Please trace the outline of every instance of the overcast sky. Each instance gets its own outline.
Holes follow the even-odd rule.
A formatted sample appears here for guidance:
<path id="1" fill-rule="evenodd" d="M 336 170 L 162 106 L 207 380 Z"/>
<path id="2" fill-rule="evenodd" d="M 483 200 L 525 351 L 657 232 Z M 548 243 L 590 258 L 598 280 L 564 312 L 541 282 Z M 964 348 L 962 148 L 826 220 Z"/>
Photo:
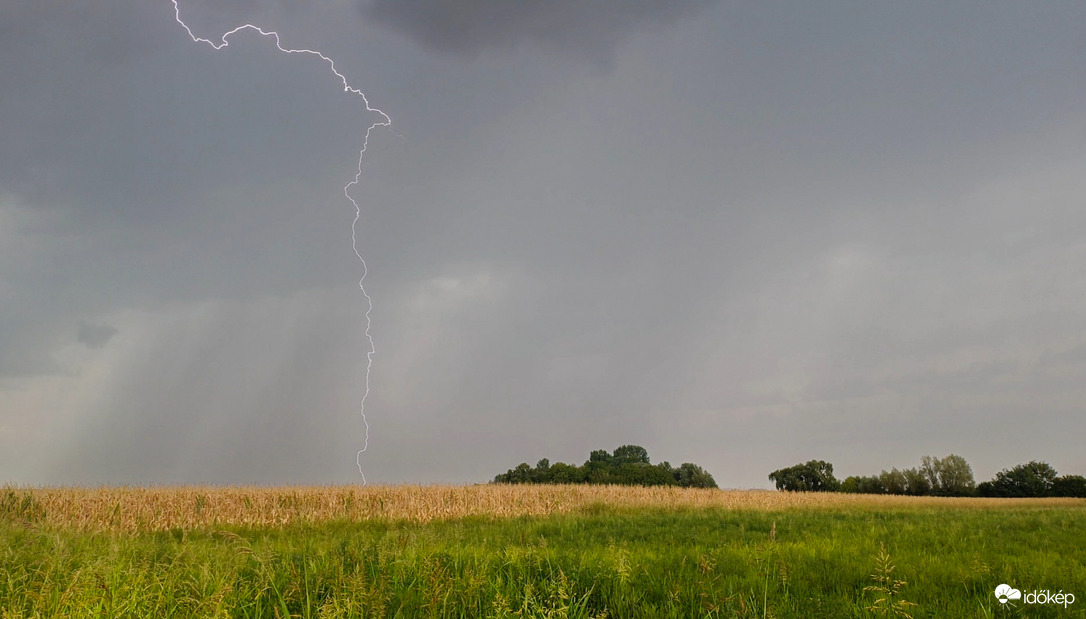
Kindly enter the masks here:
<path id="1" fill-rule="evenodd" d="M 725 487 L 769 487 L 768 472 L 809 459 L 830 460 L 839 477 L 918 465 L 922 455 L 964 455 L 980 481 L 1023 461 L 1045 459 L 1062 473 L 1086 473 L 1086 4 L 1072 3 L 717 2 L 364 0 L 318 3 L 190 0 L 179 7 L 195 35 L 214 39 L 246 21 L 281 33 L 285 47 L 319 49 L 393 121 L 393 131 L 375 131 L 353 196 L 361 207 L 356 246 L 367 262 L 375 349 L 366 413 L 370 439 L 360 461 L 369 483 L 483 482 L 525 460 L 583 462 L 591 449 L 641 444 L 655 461 L 700 463 Z M 350 246 L 354 207 L 344 196 L 371 115 L 314 56 L 279 54 L 270 39 L 243 30 L 220 52 L 188 39 L 169 0 L 94 2 L 0 0 L 0 481 L 26 484 L 349 483 L 362 480 L 354 460 L 366 437 L 359 406 L 366 385 L 365 300 L 357 284 L 364 271 Z"/>

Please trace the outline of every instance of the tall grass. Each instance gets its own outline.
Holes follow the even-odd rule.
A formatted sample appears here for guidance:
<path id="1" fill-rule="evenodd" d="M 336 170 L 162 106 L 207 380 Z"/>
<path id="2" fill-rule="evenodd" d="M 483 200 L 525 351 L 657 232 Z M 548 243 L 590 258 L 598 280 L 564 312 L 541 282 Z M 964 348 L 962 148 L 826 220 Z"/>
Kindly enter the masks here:
<path id="1" fill-rule="evenodd" d="M 1000 583 L 1086 594 L 1086 570 L 1081 549 L 1086 541 L 1086 500 L 990 501 L 828 496 L 684 491 L 662 493 L 626 488 L 409 488 L 13 490 L 0 515 L 0 617 L 722 617 L 891 617 L 896 609 L 914 617 L 1079 616 L 1086 608 L 1001 608 L 992 591 Z M 133 518 L 133 505 L 161 512 L 158 520 Z M 280 511 L 267 521 L 253 513 L 272 506 Z M 305 514 L 305 506 L 333 505 L 317 515 Z M 167 512 L 172 521 L 192 524 L 163 528 Z M 480 500 L 499 513 L 487 513 L 472 500 Z M 84 513 L 78 514 L 78 496 L 87 497 Z"/>

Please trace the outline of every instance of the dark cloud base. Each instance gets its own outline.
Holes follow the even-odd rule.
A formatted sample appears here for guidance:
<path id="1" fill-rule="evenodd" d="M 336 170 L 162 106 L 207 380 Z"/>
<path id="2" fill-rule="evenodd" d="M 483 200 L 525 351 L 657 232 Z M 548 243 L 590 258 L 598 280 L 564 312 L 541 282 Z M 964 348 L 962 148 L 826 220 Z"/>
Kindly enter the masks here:
<path id="1" fill-rule="evenodd" d="M 638 31 L 667 25 L 715 2 L 715 0 L 681 0 L 670 2 L 657 2 L 642 0 L 573 0 L 510 2 L 503 0 L 485 0 L 470 2 L 454 0 L 375 0 L 359 4 L 365 18 L 405 34 L 427 49 L 471 57 L 488 50 L 503 51 L 513 50 L 527 44 L 538 45 L 546 50 L 575 54 L 596 63 L 610 63 L 619 40 Z"/>

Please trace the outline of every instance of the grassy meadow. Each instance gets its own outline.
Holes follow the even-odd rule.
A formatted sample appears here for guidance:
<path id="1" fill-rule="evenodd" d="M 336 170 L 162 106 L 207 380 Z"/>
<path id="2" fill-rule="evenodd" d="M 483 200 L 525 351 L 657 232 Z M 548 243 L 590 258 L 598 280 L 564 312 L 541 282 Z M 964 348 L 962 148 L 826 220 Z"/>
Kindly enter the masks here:
<path id="1" fill-rule="evenodd" d="M 593 486 L 486 486 L 463 487 L 129 488 L 0 489 L 0 617 L 684 617 L 1086 617 L 1086 499 L 975 499 Z M 1072 605 L 999 603 L 992 591 L 1004 581 L 1026 592 L 1045 590 L 1074 594 Z"/>

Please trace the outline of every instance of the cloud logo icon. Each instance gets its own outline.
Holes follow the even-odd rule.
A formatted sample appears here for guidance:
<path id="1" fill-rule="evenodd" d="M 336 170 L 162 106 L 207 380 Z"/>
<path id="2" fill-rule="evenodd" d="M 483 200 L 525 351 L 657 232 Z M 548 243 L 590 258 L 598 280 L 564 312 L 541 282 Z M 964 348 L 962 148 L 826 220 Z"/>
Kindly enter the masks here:
<path id="1" fill-rule="evenodd" d="M 1008 602 L 1008 600 L 1017 600 L 1021 599 L 1022 595 L 1021 591 L 1013 588 L 1007 584 L 1001 584 L 995 588 L 995 594 L 1000 603 L 1004 604 Z"/>

